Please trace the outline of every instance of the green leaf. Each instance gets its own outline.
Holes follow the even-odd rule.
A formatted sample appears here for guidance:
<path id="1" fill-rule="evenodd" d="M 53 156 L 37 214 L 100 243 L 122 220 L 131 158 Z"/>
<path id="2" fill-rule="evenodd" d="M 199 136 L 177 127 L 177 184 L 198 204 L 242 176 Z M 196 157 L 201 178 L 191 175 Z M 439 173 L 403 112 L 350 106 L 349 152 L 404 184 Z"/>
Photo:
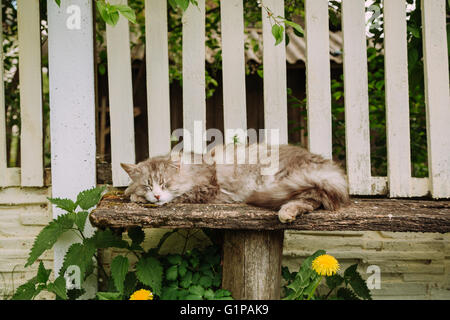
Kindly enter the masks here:
<path id="1" fill-rule="evenodd" d="M 186 274 L 188 265 L 188 262 L 185 260 L 183 260 L 180 264 L 178 268 L 178 273 L 180 277 L 182 277 Z"/>
<path id="2" fill-rule="evenodd" d="M 116 256 L 112 262 L 111 263 L 111 276 L 113 279 L 115 286 L 120 293 L 124 293 L 124 283 L 126 276 L 128 272 L 129 264 L 128 258 L 121 256 Z"/>
<path id="3" fill-rule="evenodd" d="M 272 33 L 276 41 L 275 42 L 275 46 L 282 42 L 284 34 L 284 30 L 283 26 L 276 24 L 275 23 L 272 27 Z"/>
<path id="4" fill-rule="evenodd" d="M 287 281 L 289 281 L 293 280 L 293 276 L 289 270 L 289 268 L 285 266 L 282 266 L 282 272 L 281 274 L 283 279 Z"/>
<path id="5" fill-rule="evenodd" d="M 95 187 L 91 189 L 85 190 L 81 192 L 78 194 L 76 204 L 80 206 L 83 210 L 87 210 L 97 205 L 101 198 L 103 193 L 106 189 L 105 185 L 100 187 Z"/>
<path id="6" fill-rule="evenodd" d="M 193 295 L 197 295 L 201 297 L 204 294 L 205 290 L 202 286 L 198 285 L 194 285 L 189 288 L 189 293 Z"/>
<path id="7" fill-rule="evenodd" d="M 131 239 L 133 244 L 138 245 L 139 245 L 144 241 L 145 237 L 145 233 L 141 227 L 133 227 L 129 229 L 128 230 L 128 235 L 130 239 Z"/>
<path id="8" fill-rule="evenodd" d="M 288 20 L 287 19 L 283 19 L 284 23 L 287 25 L 292 27 L 293 28 L 296 35 L 299 36 L 299 35 L 302 36 L 304 35 L 304 31 L 302 27 L 296 23 Z"/>
<path id="9" fill-rule="evenodd" d="M 234 299 L 230 296 L 225 297 L 217 298 L 214 300 L 232 300 Z"/>
<path id="10" fill-rule="evenodd" d="M 56 3 L 58 7 L 60 7 L 61 1 L 62 0 L 55 0 L 55 4 Z"/>
<path id="11" fill-rule="evenodd" d="M 341 285 L 344 281 L 344 278 L 341 276 L 337 274 L 334 275 L 330 276 L 329 276 L 325 278 L 327 286 L 332 290 L 336 288 Z"/>
<path id="12" fill-rule="evenodd" d="M 202 276 L 199 280 L 199 285 L 200 285 L 205 288 L 207 288 L 211 287 L 212 283 L 212 278 L 208 276 Z"/>
<path id="13" fill-rule="evenodd" d="M 162 291 L 161 300 L 177 300 L 178 294 L 179 289 L 176 287 L 164 287 Z"/>
<path id="14" fill-rule="evenodd" d="M 53 198 L 48 197 L 47 199 L 53 204 L 57 207 L 64 210 L 68 212 L 72 212 L 76 209 L 77 205 L 73 201 L 69 199 Z"/>
<path id="15" fill-rule="evenodd" d="M 348 300 L 359 300 L 358 298 L 352 290 L 342 287 L 344 288 L 339 288 L 337 292 L 337 297 L 341 299 Z"/>
<path id="16" fill-rule="evenodd" d="M 36 285 L 38 281 L 36 276 L 29 280 L 29 281 L 22 285 L 17 288 L 12 298 L 12 300 L 32 300 L 37 294 Z"/>
<path id="17" fill-rule="evenodd" d="M 86 293 L 86 290 L 82 288 L 80 289 L 73 289 L 67 290 L 68 301 L 69 300 L 76 300 L 82 296 L 82 295 Z"/>
<path id="18" fill-rule="evenodd" d="M 189 260 L 190 263 L 193 268 L 197 268 L 199 266 L 200 262 L 200 260 L 198 256 L 193 256 L 195 257 L 191 257 Z"/>
<path id="19" fill-rule="evenodd" d="M 350 285 L 356 294 L 360 297 L 364 299 L 371 300 L 371 295 L 366 283 L 361 276 L 357 270 L 357 264 L 354 264 L 346 269 L 344 273 L 344 277 L 345 279 Z"/>
<path id="20" fill-rule="evenodd" d="M 117 23 L 119 21 L 120 15 L 119 17 L 119 12 L 115 11 L 110 11 L 112 12 L 109 12 L 107 20 L 105 20 L 106 23 L 114 27 Z"/>
<path id="21" fill-rule="evenodd" d="M 192 294 L 188 295 L 185 299 L 186 300 L 202 300 L 202 296 L 201 295 L 197 295 Z"/>
<path id="22" fill-rule="evenodd" d="M 216 300 L 218 298 L 230 297 L 231 296 L 231 292 L 227 290 L 223 289 L 220 289 L 215 292 L 215 296 Z"/>
<path id="23" fill-rule="evenodd" d="M 48 280 L 51 273 L 51 269 L 47 270 L 47 268 L 46 270 L 42 261 L 40 261 L 40 262 L 37 275 L 37 282 L 40 283 L 46 284 Z"/>
<path id="24" fill-rule="evenodd" d="M 98 300 L 121 300 L 121 293 L 117 292 L 98 292 L 96 293 Z"/>
<path id="25" fill-rule="evenodd" d="M 119 19 L 119 13 L 117 9 L 112 6 L 108 3 L 104 3 L 103 1 L 97 0 L 96 2 L 98 11 L 99 11 L 101 17 L 105 22 L 106 23 L 112 26 L 116 25 Z"/>
<path id="26" fill-rule="evenodd" d="M 221 273 L 218 273 L 214 276 L 213 281 L 213 286 L 218 287 L 220 287 L 222 281 L 220 280 L 222 280 Z"/>
<path id="27" fill-rule="evenodd" d="M 296 275 L 292 283 L 287 286 L 287 288 L 292 289 L 292 293 L 291 293 L 282 300 L 288 300 L 303 299 L 303 295 L 305 295 L 307 290 L 312 290 L 311 284 L 313 284 L 320 276 L 313 270 L 311 268 L 312 261 L 317 257 L 321 255 L 327 253 L 323 250 L 318 250 L 310 256 L 304 260 L 301 266 L 299 271 Z"/>
<path id="28" fill-rule="evenodd" d="M 169 3 L 173 10 L 176 11 L 177 9 L 177 4 L 175 0 L 168 0 Z"/>
<path id="29" fill-rule="evenodd" d="M 136 16 L 134 10 L 129 7 L 130 6 L 124 5 L 114 5 L 110 6 L 114 9 L 115 9 L 120 12 L 123 16 L 131 22 L 133 23 L 137 23 L 136 20 Z"/>
<path id="30" fill-rule="evenodd" d="M 413 36 L 414 37 L 418 39 L 422 38 L 421 37 L 421 33 L 419 28 L 409 25 L 407 28 L 407 29 Z"/>
<path id="31" fill-rule="evenodd" d="M 205 300 L 206 299 L 211 300 L 215 298 L 214 291 L 211 289 L 207 289 L 204 293 Z"/>
<path id="32" fill-rule="evenodd" d="M 66 281 L 64 277 L 62 276 L 57 277 L 54 282 L 47 285 L 47 290 L 54 293 L 55 294 L 60 298 L 64 300 L 67 300 L 68 298 L 66 288 Z"/>
<path id="33" fill-rule="evenodd" d="M 82 212 L 77 212 L 75 216 L 75 224 L 81 232 L 84 232 L 84 229 L 89 212 L 85 211 L 80 211 Z"/>
<path id="34" fill-rule="evenodd" d="M 169 267 L 166 272 L 166 279 L 170 281 L 173 281 L 177 279 L 178 275 L 178 266 L 174 265 L 170 267 Z"/>
<path id="35" fill-rule="evenodd" d="M 163 272 L 163 268 L 158 260 L 152 257 L 147 257 L 139 260 L 136 265 L 136 275 L 139 281 L 146 285 L 151 287 L 154 293 L 159 296 L 161 293 L 162 280 Z"/>
<path id="36" fill-rule="evenodd" d="M 100 74 L 101 75 L 105 75 L 106 73 L 106 68 L 105 64 L 101 63 L 103 64 L 98 64 L 98 70 Z"/>
<path id="37" fill-rule="evenodd" d="M 193 275 L 191 271 L 187 271 L 185 275 L 180 279 L 180 286 L 183 288 L 188 288 L 192 283 L 192 281 Z"/>
<path id="38" fill-rule="evenodd" d="M 310 269 L 312 264 L 312 261 L 318 257 L 318 256 L 326 254 L 326 251 L 324 250 L 318 250 L 315 252 L 309 257 L 305 259 L 301 266 L 301 270 L 304 269 Z"/>
<path id="39" fill-rule="evenodd" d="M 175 0 L 176 4 L 184 11 L 188 8 L 189 4 L 190 1 L 188 0 Z"/>
<path id="40" fill-rule="evenodd" d="M 134 272 L 130 272 L 126 275 L 124 285 L 124 296 L 128 297 L 135 291 L 135 287 L 137 282 L 137 278 Z"/>
<path id="41" fill-rule="evenodd" d="M 198 284 L 199 280 L 201 276 L 200 273 L 197 272 L 193 274 L 192 279 L 192 284 Z"/>
<path id="42" fill-rule="evenodd" d="M 107 230 L 97 230 L 92 238 L 88 239 L 93 242 L 96 248 L 101 249 L 112 247 L 117 248 L 128 248 L 128 242 L 127 242 L 114 233 L 109 229 L 105 229 Z"/>
<path id="43" fill-rule="evenodd" d="M 45 251 L 51 249 L 61 235 L 73 227 L 74 222 L 75 218 L 73 214 L 64 214 L 53 220 L 45 227 L 41 231 L 36 238 L 30 253 L 25 267 L 32 265 Z"/>
<path id="44" fill-rule="evenodd" d="M 175 254 L 167 256 L 167 259 L 169 263 L 173 265 L 177 265 L 181 264 L 182 260 L 182 257 L 178 254 Z"/>
<path id="45" fill-rule="evenodd" d="M 63 276 L 67 269 L 71 266 L 78 266 L 80 269 L 80 279 L 82 282 L 85 278 L 88 269 L 90 269 L 93 264 L 93 257 L 95 253 L 96 249 L 92 241 L 88 239 L 82 243 L 75 243 L 70 246 L 64 258 L 63 265 L 59 272 L 60 276 Z"/>

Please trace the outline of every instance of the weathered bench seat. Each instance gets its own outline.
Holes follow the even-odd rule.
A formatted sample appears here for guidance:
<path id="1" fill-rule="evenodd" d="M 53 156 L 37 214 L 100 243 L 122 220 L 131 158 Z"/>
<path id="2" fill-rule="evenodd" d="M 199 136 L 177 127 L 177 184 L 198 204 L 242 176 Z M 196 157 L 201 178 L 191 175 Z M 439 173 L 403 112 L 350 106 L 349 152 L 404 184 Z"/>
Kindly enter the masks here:
<path id="1" fill-rule="evenodd" d="M 298 217 L 294 222 L 287 224 L 280 223 L 276 211 L 240 204 L 169 204 L 159 207 L 148 204 L 131 203 L 120 194 L 106 194 L 90 216 L 91 223 L 100 228 L 111 228 L 121 232 L 133 226 L 152 228 L 208 228 L 224 230 L 223 259 L 223 288 L 230 290 L 236 299 L 280 299 L 281 263 L 284 233 L 285 229 L 325 231 L 363 231 L 436 232 L 443 233 L 450 232 L 450 201 L 387 199 L 373 199 L 353 198 L 349 206 L 334 212 L 319 210 Z"/>

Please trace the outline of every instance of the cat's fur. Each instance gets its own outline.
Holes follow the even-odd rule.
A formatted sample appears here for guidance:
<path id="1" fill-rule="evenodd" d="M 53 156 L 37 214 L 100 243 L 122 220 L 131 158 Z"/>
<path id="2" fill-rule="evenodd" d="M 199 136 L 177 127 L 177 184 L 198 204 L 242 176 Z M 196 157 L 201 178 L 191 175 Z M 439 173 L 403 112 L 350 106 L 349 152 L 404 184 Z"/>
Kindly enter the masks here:
<path id="1" fill-rule="evenodd" d="M 278 167 L 274 174 L 266 175 L 261 174 L 261 170 L 264 166 L 258 156 L 258 161 L 254 164 L 237 164 L 237 161 L 227 164 L 221 164 L 218 157 L 217 147 L 208 153 L 205 161 L 200 164 L 184 164 L 180 159 L 174 160 L 168 156 L 151 158 L 136 165 L 121 164 L 132 180 L 125 192 L 133 202 L 150 202 L 160 205 L 169 202 L 202 203 L 235 203 L 240 202 L 279 210 L 279 219 L 283 222 L 289 222 L 294 220 L 298 214 L 312 211 L 321 206 L 329 210 L 335 210 L 349 202 L 347 182 L 342 169 L 332 161 L 311 153 L 299 147 L 287 145 L 281 145 L 278 150 Z M 252 145 L 244 149 L 248 158 L 248 153 L 261 145 Z M 235 148 L 231 148 L 232 156 L 236 160 L 236 153 Z"/>

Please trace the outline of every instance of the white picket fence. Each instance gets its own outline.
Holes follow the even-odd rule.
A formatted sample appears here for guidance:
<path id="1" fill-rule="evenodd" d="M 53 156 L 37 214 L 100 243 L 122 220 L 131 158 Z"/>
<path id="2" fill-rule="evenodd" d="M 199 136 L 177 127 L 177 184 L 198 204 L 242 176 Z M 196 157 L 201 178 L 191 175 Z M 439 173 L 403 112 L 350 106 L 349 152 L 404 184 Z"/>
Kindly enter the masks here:
<path id="1" fill-rule="evenodd" d="M 347 172 L 351 195 L 378 195 L 387 194 L 391 197 L 415 197 L 430 194 L 435 198 L 450 198 L 450 102 L 445 0 L 422 0 L 423 39 L 425 74 L 429 178 L 411 178 L 406 23 L 406 0 L 384 0 L 385 63 L 388 177 L 371 177 L 365 12 L 364 0 L 342 0 L 342 19 L 344 42 L 344 63 Z M 7 168 L 5 137 L 4 98 L 0 99 L 0 185 L 43 186 L 42 141 L 42 121 L 38 1 L 18 0 L 19 23 L 21 107 L 22 121 L 21 146 L 21 168 Z M 310 150 L 328 158 L 332 157 L 331 104 L 328 11 L 328 0 L 305 0 L 306 26 L 308 135 Z M 118 164 L 135 162 L 133 100 L 128 21 L 121 17 L 116 27 L 107 26 L 108 71 L 111 126 L 112 172 L 114 186 L 126 186 L 130 180 Z M 169 67 L 167 33 L 167 0 L 145 0 L 149 156 L 164 154 L 170 152 L 170 135 Z M 222 0 L 220 9 L 223 63 L 224 129 L 246 129 L 246 116 L 243 0 Z M 198 0 L 198 7 L 190 6 L 183 17 L 183 121 L 185 129 L 193 133 L 194 121 L 206 122 L 205 74 L 205 0 Z M 266 129 L 280 129 L 280 143 L 287 143 L 286 53 L 284 42 L 275 47 L 270 23 L 263 12 L 264 114 Z M 277 15 L 283 15 L 284 0 L 264 0 L 263 4 L 268 7 Z M 112 0 L 109 2 L 125 4 L 127 0 Z M 52 158 L 57 156 L 58 148 L 52 148 Z M 64 80 L 56 86 L 64 87 Z M 57 85 L 50 82 L 51 89 Z"/>
<path id="2" fill-rule="evenodd" d="M 18 21 L 18 39 L 20 44 L 19 53 L 20 69 L 19 67 L 20 89 L 21 127 L 21 168 L 7 168 L 6 145 L 5 95 L 3 81 L 2 82 L 0 88 L 0 186 L 16 185 L 27 186 L 43 186 L 44 169 L 43 166 L 43 135 L 42 112 L 41 57 L 40 20 L 39 5 L 39 1 L 17 1 Z M 3 63 L 1 63 L 1 70 L 3 76 Z M 3 44 L 3 36 L 1 36 L 1 41 Z M 3 51 L 1 61 L 3 62 Z"/>

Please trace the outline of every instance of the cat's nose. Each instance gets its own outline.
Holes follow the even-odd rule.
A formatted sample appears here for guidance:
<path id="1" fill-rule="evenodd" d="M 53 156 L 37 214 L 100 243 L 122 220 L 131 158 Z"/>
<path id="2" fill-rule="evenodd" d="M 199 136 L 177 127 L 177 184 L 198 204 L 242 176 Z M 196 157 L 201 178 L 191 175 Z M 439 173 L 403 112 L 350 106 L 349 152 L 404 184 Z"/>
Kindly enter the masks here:
<path id="1" fill-rule="evenodd" d="M 160 199 L 160 195 L 155 195 L 155 197 L 158 201 Z"/>

